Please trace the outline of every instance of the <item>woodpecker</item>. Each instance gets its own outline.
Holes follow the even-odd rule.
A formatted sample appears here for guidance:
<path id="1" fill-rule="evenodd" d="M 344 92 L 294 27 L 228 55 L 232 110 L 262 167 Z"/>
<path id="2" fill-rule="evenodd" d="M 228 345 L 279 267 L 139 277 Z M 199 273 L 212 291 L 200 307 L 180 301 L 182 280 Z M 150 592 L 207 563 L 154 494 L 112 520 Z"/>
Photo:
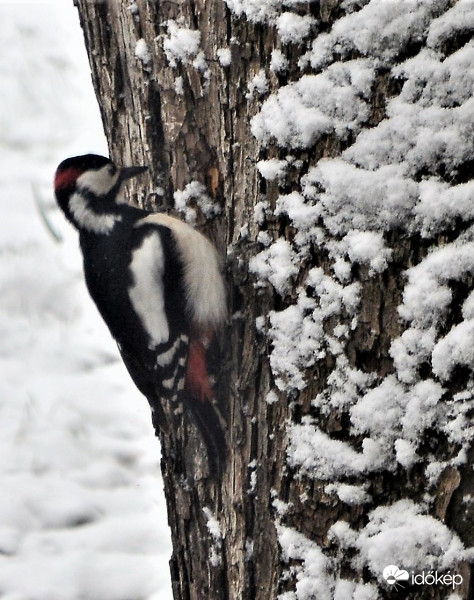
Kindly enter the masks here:
<path id="1" fill-rule="evenodd" d="M 162 401 L 183 402 L 184 409 L 188 403 L 210 453 L 224 451 L 214 446 L 224 443 L 219 421 L 210 409 L 213 393 L 206 367 L 206 349 L 213 336 L 226 320 L 226 294 L 217 251 L 206 237 L 182 221 L 163 213 L 151 213 L 128 204 L 124 192 L 124 183 L 146 171 L 147 167 L 117 167 L 109 158 L 92 154 L 65 159 L 56 170 L 54 184 L 56 199 L 65 216 L 78 231 L 87 288 L 118 346 L 125 365 L 138 389 L 147 397 L 154 411 Z"/>

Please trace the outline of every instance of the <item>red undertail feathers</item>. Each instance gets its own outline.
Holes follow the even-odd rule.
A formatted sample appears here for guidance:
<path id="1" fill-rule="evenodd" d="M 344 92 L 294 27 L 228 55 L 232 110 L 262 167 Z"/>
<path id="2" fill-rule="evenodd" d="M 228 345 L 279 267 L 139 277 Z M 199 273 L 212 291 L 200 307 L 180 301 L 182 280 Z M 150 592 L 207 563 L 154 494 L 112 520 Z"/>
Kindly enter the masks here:
<path id="1" fill-rule="evenodd" d="M 188 358 L 186 372 L 186 381 L 185 388 L 191 396 L 203 402 L 207 400 L 212 400 L 214 396 L 207 371 L 206 360 L 206 350 L 203 342 L 199 339 L 191 339 L 189 347 Z"/>

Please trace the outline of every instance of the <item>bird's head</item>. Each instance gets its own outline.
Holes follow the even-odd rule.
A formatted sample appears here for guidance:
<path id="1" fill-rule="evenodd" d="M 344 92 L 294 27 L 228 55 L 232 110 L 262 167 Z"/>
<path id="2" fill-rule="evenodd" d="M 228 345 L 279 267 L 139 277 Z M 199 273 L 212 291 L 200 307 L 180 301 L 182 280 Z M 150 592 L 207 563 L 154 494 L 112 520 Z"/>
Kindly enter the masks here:
<path id="1" fill-rule="evenodd" d="M 108 158 L 93 153 L 80 156 L 69 158 L 60 163 L 55 173 L 54 186 L 56 198 L 60 207 L 76 227 L 90 229 L 91 219 L 95 214 L 102 216 L 115 204 L 124 203 L 121 193 L 122 187 L 125 181 L 146 171 L 148 167 L 141 166 L 133 167 L 118 167 Z"/>

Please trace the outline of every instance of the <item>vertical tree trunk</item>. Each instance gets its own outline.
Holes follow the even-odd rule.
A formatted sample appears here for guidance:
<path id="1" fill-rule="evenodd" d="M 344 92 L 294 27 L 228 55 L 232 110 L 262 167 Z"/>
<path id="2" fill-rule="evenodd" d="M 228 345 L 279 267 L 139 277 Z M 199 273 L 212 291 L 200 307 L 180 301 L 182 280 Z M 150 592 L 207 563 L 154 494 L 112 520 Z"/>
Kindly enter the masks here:
<path id="1" fill-rule="evenodd" d="M 255 3 L 237 0 L 129 1 L 76 0 L 112 158 L 119 164 L 150 164 L 150 179 L 146 192 L 134 190 L 136 201 L 150 208 L 173 209 L 175 200 L 188 202 L 184 213 L 213 239 L 227 263 L 231 319 L 216 351 L 216 395 L 227 430 L 228 453 L 222 478 L 210 468 L 199 436 L 187 416 L 176 418 L 165 405 L 169 427 L 157 430 L 162 446 L 162 466 L 173 542 L 172 577 L 175 600 L 247 600 L 331 598 L 444 598 L 451 590 L 445 586 L 411 585 L 398 592 L 386 585 L 373 550 L 389 528 L 391 545 L 397 529 L 387 507 L 399 506 L 408 523 L 419 524 L 432 534 L 447 536 L 426 568 L 462 573 L 464 583 L 455 589 L 461 598 L 473 598 L 467 554 L 458 553 L 450 564 L 440 558 L 461 539 L 466 547 L 473 545 L 472 506 L 464 500 L 473 493 L 472 454 L 454 460 L 461 452 L 469 452 L 470 438 L 450 438 L 448 422 L 442 434 L 435 418 L 421 432 L 417 461 L 406 458 L 416 443 L 401 434 L 390 440 L 382 424 L 360 424 L 384 394 L 411 399 L 421 381 L 444 386 L 438 410 L 466 420 L 472 412 L 470 363 L 460 360 L 446 378 L 434 371 L 429 357 L 415 366 L 416 376 L 404 378 L 394 343 L 409 328 L 421 336 L 406 308 L 403 322 L 398 308 L 406 302 L 408 269 L 423 263 L 429 252 L 453 241 L 467 226 L 460 214 L 430 238 L 388 214 L 385 228 L 366 220 L 345 230 L 341 215 L 346 209 L 342 202 L 332 215 L 311 213 L 310 186 L 325 194 L 340 181 L 310 170 L 350 149 L 360 131 L 374 129 L 388 117 L 389 100 L 399 95 L 408 74 L 396 74 L 393 67 L 424 49 L 429 27 L 455 4 L 436 1 L 423 18 L 392 53 L 390 37 L 383 48 L 349 44 L 344 21 L 378 2 L 321 2 Z M 292 119 L 291 111 L 282 116 L 283 96 L 264 120 L 265 101 L 298 81 L 303 74 L 328 76 L 332 87 L 313 87 L 304 104 L 312 110 L 320 93 L 323 114 L 339 91 L 361 86 L 351 101 L 342 99 L 344 112 L 361 102 L 364 107 L 342 134 L 337 127 L 322 126 L 308 141 L 294 123 L 278 133 L 279 119 Z M 461 308 L 473 286 L 469 267 L 442 280 L 454 297 L 438 334 L 439 340 L 458 324 Z M 315 42 L 338 31 L 342 41 L 330 60 L 323 44 L 302 68 L 298 63 Z M 447 56 L 470 39 L 468 26 L 451 33 L 442 49 Z M 442 171 L 442 158 L 434 157 L 424 171 L 412 176 L 417 183 L 429 175 L 453 183 Z M 474 152 L 469 145 L 454 183 L 463 183 Z M 279 165 L 271 159 L 286 161 L 286 179 L 260 174 Z M 355 58 L 367 61 L 349 74 L 330 69 L 336 64 L 350 65 Z M 456 394 L 464 394 L 465 410 L 462 414 L 451 407 Z M 294 366 L 294 347 L 306 340 L 308 344 Z M 381 461 L 388 443 L 399 459 Z M 296 204 L 302 189 L 308 190 L 299 217 Z M 421 422 L 428 405 L 420 400 L 418 418 Z M 436 463 L 437 476 L 429 477 L 426 468 Z M 308 110 L 302 124 L 310 126 L 313 113 Z M 356 168 L 376 171 L 361 159 Z M 384 237 L 378 255 L 371 250 Z M 311 316 L 312 333 L 303 328 Z M 407 416 L 399 402 L 400 422 Z M 288 67 L 275 67 L 278 56 Z M 368 230 L 374 237 L 354 237 Z M 306 36 L 301 44 L 294 40 L 295 35 Z M 371 79 L 364 89 L 360 77 Z M 404 568 L 423 569 L 412 562 Z M 338 122 L 352 121 L 343 114 Z M 401 557 L 394 551 L 393 564 Z"/>

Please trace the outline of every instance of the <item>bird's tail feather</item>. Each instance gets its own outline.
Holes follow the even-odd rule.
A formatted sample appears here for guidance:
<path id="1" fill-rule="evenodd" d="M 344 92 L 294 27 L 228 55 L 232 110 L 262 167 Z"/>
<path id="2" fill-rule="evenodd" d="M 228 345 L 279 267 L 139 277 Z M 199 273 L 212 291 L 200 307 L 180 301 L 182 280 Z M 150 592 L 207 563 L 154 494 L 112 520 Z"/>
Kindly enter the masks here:
<path id="1" fill-rule="evenodd" d="M 207 400 L 203 402 L 194 398 L 189 398 L 187 404 L 191 411 L 193 419 L 201 435 L 207 450 L 209 467 L 211 471 L 216 473 L 220 477 L 224 468 L 226 457 L 226 449 L 225 426 L 223 419 L 217 408 L 211 401 Z"/>

